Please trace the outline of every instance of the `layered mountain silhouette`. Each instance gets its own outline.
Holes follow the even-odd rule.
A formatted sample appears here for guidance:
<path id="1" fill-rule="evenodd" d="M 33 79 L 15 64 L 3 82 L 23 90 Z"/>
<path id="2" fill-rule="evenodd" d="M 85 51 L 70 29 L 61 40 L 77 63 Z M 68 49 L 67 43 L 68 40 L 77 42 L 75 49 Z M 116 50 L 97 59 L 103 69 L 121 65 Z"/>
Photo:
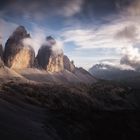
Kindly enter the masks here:
<path id="1" fill-rule="evenodd" d="M 14 71 L 14 73 L 17 73 L 18 77 L 23 77 L 28 80 L 39 82 L 52 82 L 64 84 L 67 83 L 91 83 L 96 82 L 96 80 L 92 75 L 82 68 L 77 68 L 74 64 L 74 62 L 69 60 L 69 59 L 64 53 L 62 49 L 57 50 L 57 42 L 54 38 L 50 36 L 46 37 L 46 43 L 41 46 L 38 52 L 36 58 L 35 55 L 34 46 L 32 45 L 28 45 L 24 43 L 24 40 L 28 39 L 32 39 L 30 35 L 27 31 L 24 26 L 20 26 L 16 28 L 16 29 L 8 39 L 6 43 L 3 52 L 2 46 L 0 46 L 0 54 L 1 62 L 5 65 L 4 67 L 11 73 L 10 71 Z M 10 77 L 12 76 L 11 74 Z"/>
<path id="2" fill-rule="evenodd" d="M 121 69 L 114 66 L 113 66 L 106 64 L 98 64 L 94 65 L 91 69 L 90 67 L 89 72 L 97 78 L 100 79 L 108 80 L 121 81 L 131 82 L 134 81 L 135 83 L 139 83 L 140 81 L 140 72 L 138 71 L 127 69 Z"/>

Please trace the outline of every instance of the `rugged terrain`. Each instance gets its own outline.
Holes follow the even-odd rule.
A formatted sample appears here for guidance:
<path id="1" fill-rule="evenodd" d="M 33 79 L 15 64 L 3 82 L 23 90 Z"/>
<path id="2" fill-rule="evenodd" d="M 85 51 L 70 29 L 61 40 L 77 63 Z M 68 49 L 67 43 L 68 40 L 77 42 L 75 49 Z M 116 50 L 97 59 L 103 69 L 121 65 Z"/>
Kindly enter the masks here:
<path id="1" fill-rule="evenodd" d="M 12 34 L 7 41 L 4 50 L 2 46 L 0 46 L 0 117 L 0 139 L 5 140 L 29 140 L 85 140 L 85 139 L 89 140 L 105 138 L 116 139 L 136 139 L 136 137 L 140 137 L 140 101 L 139 90 L 140 92 L 139 84 L 130 84 L 118 82 L 98 80 L 88 72 L 85 69 L 76 67 L 73 61 L 68 58 L 61 49 L 56 51 L 57 41 L 50 36 L 46 38 L 44 45 L 41 46 L 36 57 L 32 46 L 24 42 L 31 39 L 31 37 L 23 26 L 19 26 Z"/>
<path id="2" fill-rule="evenodd" d="M 140 114 L 139 109 L 140 105 L 139 102 L 140 100 L 139 95 L 136 91 L 132 91 L 127 87 L 105 82 L 100 82 L 90 86 L 84 85 L 78 85 L 69 87 L 60 85 L 48 84 L 22 83 L 16 83 L 11 81 L 1 84 L 0 91 L 0 124 L 1 128 L 0 131 L 0 135 L 1 139 L 8 140 L 15 139 L 28 140 L 26 139 L 34 140 L 38 140 L 42 139 L 47 140 L 63 140 L 67 139 L 82 140 L 88 139 L 88 140 L 105 138 L 114 139 L 135 139 L 140 136 Z"/>

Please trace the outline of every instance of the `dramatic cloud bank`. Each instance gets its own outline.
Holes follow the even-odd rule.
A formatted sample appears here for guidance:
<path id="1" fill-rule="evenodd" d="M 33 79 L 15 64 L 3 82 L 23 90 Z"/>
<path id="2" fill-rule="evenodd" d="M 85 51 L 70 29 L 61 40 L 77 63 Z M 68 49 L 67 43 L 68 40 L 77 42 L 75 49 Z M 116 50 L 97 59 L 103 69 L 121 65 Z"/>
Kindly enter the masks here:
<path id="1" fill-rule="evenodd" d="M 92 50 L 98 48 L 103 49 L 115 49 L 117 53 L 120 52 L 120 56 L 121 56 L 120 60 L 119 67 L 124 67 L 120 65 L 123 65 L 139 70 L 140 66 L 140 15 L 140 1 L 138 0 L 134 0 L 133 3 L 132 3 L 125 7 L 119 9 L 119 15 L 113 15 L 109 18 L 108 16 L 109 22 L 108 24 L 103 24 L 99 26 L 91 26 L 86 28 L 82 27 L 77 28 L 79 29 L 71 28 L 67 29 L 63 32 L 62 37 L 63 38 L 65 43 L 72 42 L 77 46 L 76 50 Z"/>
<path id="2" fill-rule="evenodd" d="M 109 65 L 109 66 L 122 70 L 134 70 L 136 69 L 126 64 L 120 64 L 120 61 L 118 60 L 111 59 L 109 60 L 103 60 L 98 63 L 100 64 Z"/>
<path id="3" fill-rule="evenodd" d="M 54 54 L 61 54 L 63 51 L 63 45 L 62 41 L 61 41 L 57 39 L 55 39 L 55 43 L 53 44 L 50 42 L 52 41 L 46 40 L 46 31 L 42 30 L 41 28 L 35 27 L 31 33 L 31 38 L 27 38 L 23 40 L 23 41 L 24 46 L 30 46 L 34 48 L 35 52 L 36 56 L 37 55 L 39 48 L 44 45 L 45 46 L 51 47 L 52 50 Z"/>
<path id="4" fill-rule="evenodd" d="M 47 36 L 51 35 L 61 39 L 52 49 L 56 52 L 61 52 L 63 44 L 65 45 L 66 54 L 69 55 L 70 58 L 75 60 L 76 65 L 85 67 L 87 69 L 93 65 L 96 62 L 102 59 L 116 59 L 120 60 L 118 65 L 118 63 L 114 64 L 120 66 L 126 65 L 139 71 L 140 63 L 139 58 L 140 54 L 140 0 L 40 0 L 42 1 L 34 0 L 6 0 L 1 2 L 0 9 L 0 41 L 4 44 L 6 40 L 13 31 L 19 23 L 25 26 L 31 35 L 32 39 L 26 39 L 22 41 L 27 45 L 30 45 L 34 47 L 36 54 L 41 45 L 45 43 L 44 41 Z"/>
<path id="5" fill-rule="evenodd" d="M 118 31 L 116 35 L 115 34 L 116 39 L 121 39 L 119 40 L 126 39 L 127 39 L 131 41 L 135 41 L 135 39 L 136 39 L 138 35 L 136 26 L 132 25 L 124 27 L 124 29 L 122 29 L 119 31 Z"/>
<path id="6" fill-rule="evenodd" d="M 136 70 L 140 70 L 140 52 L 139 48 L 135 48 L 131 46 L 130 46 L 126 48 L 124 48 L 124 51 L 123 49 L 124 55 L 122 57 L 120 62 L 122 63 L 120 64 L 125 64 L 130 66 L 136 69 Z"/>
<path id="7" fill-rule="evenodd" d="M 34 48 L 36 56 L 39 49 L 45 42 L 46 35 L 45 31 L 40 28 L 36 26 L 35 26 L 32 31 L 31 34 L 31 38 L 27 38 L 23 40 L 23 44 L 26 46 L 27 45 L 28 46 L 32 46 Z"/>
<path id="8" fill-rule="evenodd" d="M 36 0 L 17 0 L 13 1 L 9 0 L 5 0 L 5 2 L 2 2 L 1 5 L 1 11 L 0 15 L 3 16 L 9 16 L 20 17 L 20 16 L 25 18 L 28 19 L 42 20 L 48 16 L 52 16 L 61 15 L 65 17 L 69 17 L 74 15 L 80 12 L 82 8 L 84 1 L 85 0 L 59 0 L 61 1 L 55 0 L 40 0 L 42 1 Z"/>
<path id="9" fill-rule="evenodd" d="M 70 0 L 72 1 L 67 1 L 62 8 L 59 9 L 58 14 L 59 12 L 62 16 L 63 15 L 67 17 L 70 17 L 80 12 L 82 8 L 84 1 L 85 0 Z"/>
<path id="10" fill-rule="evenodd" d="M 128 44 L 131 42 L 132 38 L 130 40 L 130 38 L 133 34 L 133 36 L 137 33 L 130 33 L 130 32 L 134 32 L 132 31 L 134 30 L 130 31 L 128 36 L 128 32 L 127 34 L 128 31 L 124 31 L 124 28 L 128 28 L 124 26 L 127 26 L 131 28 L 134 23 L 130 21 L 120 21 L 117 20 L 107 25 L 103 25 L 98 27 L 87 29 L 80 28 L 78 29 L 69 29 L 63 32 L 65 33 L 62 34 L 62 38 L 64 38 L 64 42 L 74 42 L 77 47 L 78 45 L 78 49 L 86 49 L 103 48 L 121 48 L 128 43 Z M 140 31 L 139 29 L 138 31 Z M 126 32 L 124 33 L 122 32 Z"/>

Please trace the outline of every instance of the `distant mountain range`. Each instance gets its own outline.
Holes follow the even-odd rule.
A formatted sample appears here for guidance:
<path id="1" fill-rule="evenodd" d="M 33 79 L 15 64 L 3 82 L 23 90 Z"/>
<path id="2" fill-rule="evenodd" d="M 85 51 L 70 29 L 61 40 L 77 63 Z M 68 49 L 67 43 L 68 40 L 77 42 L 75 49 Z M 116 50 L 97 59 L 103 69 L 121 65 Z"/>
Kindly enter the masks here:
<path id="1" fill-rule="evenodd" d="M 108 80 L 121 81 L 140 81 L 140 72 L 132 70 L 123 70 L 119 68 L 106 64 L 98 64 L 94 65 L 91 69 L 90 67 L 89 72 L 97 78 L 100 79 Z"/>

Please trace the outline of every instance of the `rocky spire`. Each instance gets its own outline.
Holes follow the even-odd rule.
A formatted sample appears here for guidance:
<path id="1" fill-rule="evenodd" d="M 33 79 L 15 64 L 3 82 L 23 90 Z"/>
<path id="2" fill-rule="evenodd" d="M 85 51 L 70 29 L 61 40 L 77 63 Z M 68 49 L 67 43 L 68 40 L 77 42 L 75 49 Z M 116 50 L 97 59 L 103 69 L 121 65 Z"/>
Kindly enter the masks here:
<path id="1" fill-rule="evenodd" d="M 0 45 L 0 67 L 4 66 L 3 59 L 3 48 L 1 43 Z"/>
<path id="2" fill-rule="evenodd" d="M 49 72 L 59 72 L 64 70 L 63 59 L 63 51 L 58 50 L 54 50 L 53 48 L 56 44 L 57 46 L 57 43 L 54 38 L 53 38 L 50 36 L 46 38 L 46 44 L 42 46 L 39 50 L 37 55 L 36 60 L 37 63 L 39 68 L 44 69 Z"/>
<path id="3" fill-rule="evenodd" d="M 16 69 L 22 69 L 30 67 L 34 66 L 33 65 L 35 54 L 33 49 L 32 46 L 28 46 L 23 43 L 23 40 L 29 38 L 30 38 L 30 36 L 27 32 L 24 26 L 20 26 L 18 27 L 17 27 L 15 31 L 13 33 L 9 38 L 6 43 L 4 53 L 4 59 L 5 65 L 9 67 L 9 68 Z"/>
<path id="4" fill-rule="evenodd" d="M 0 58 L 3 59 L 3 48 L 1 43 L 0 46 Z"/>

